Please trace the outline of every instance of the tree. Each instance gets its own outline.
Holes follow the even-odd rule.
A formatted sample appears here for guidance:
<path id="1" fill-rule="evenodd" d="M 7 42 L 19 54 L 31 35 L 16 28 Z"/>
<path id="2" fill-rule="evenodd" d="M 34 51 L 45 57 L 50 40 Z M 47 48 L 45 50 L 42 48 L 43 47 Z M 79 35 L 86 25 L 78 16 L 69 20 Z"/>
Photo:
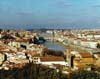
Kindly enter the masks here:
<path id="1" fill-rule="evenodd" d="M 93 71 L 79 70 L 81 71 L 77 71 L 70 74 L 70 79 L 99 79 L 100 78 L 100 74 L 98 74 Z"/>
<path id="2" fill-rule="evenodd" d="M 100 48 L 100 44 L 98 42 L 97 47 L 98 48 Z"/>
<path id="3" fill-rule="evenodd" d="M 62 73 L 63 72 L 59 72 L 59 73 L 54 69 L 49 68 L 45 66 L 35 64 L 31 63 L 28 64 L 27 64 L 22 68 L 16 68 L 11 70 L 5 71 L 7 70 L 0 70 L 0 79 L 68 79 L 66 78 L 65 77 Z"/>

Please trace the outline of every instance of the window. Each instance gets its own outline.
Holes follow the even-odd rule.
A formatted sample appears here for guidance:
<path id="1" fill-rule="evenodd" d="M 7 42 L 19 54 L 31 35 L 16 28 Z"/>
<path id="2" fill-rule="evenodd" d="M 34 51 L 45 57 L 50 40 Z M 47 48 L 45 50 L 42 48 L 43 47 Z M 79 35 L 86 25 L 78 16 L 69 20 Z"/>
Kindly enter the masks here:
<path id="1" fill-rule="evenodd" d="M 34 60 L 38 60 L 38 58 L 34 58 Z"/>
<path id="2" fill-rule="evenodd" d="M 34 61 L 32 62 L 37 63 L 39 61 Z"/>

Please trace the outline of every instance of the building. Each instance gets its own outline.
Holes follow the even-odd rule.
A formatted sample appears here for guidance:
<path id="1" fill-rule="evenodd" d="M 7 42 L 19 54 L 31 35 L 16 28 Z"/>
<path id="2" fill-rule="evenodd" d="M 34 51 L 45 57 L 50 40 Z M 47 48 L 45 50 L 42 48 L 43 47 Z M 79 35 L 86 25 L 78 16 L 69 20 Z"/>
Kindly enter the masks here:
<path id="1" fill-rule="evenodd" d="M 95 64 L 96 66 L 100 66 L 100 53 L 95 53 L 94 56 Z"/>
<path id="2" fill-rule="evenodd" d="M 3 63 L 4 59 L 4 54 L 0 53 L 0 65 Z"/>
<path id="3" fill-rule="evenodd" d="M 72 51 L 71 53 L 70 51 L 69 60 L 70 61 L 68 61 L 71 67 L 77 69 L 83 68 L 81 69 L 90 68 L 93 64 L 94 66 L 95 61 L 93 55 L 91 53 L 87 52 L 82 52 Z"/>
<path id="4" fill-rule="evenodd" d="M 81 39 L 80 44 L 82 46 L 92 48 L 97 48 L 97 41 L 93 40 Z"/>
<path id="5" fill-rule="evenodd" d="M 50 56 L 43 56 L 45 57 L 40 57 L 40 64 L 47 65 L 51 65 L 56 64 L 65 65 L 66 67 L 67 64 L 64 59 L 63 57 Z"/>

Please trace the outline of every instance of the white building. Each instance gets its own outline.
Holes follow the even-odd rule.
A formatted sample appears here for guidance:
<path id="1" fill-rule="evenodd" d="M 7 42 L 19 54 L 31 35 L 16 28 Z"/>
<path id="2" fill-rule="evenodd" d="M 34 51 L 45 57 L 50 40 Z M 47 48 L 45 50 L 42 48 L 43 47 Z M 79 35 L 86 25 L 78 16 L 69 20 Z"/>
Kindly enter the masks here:
<path id="1" fill-rule="evenodd" d="M 66 63 L 63 57 L 50 56 L 46 56 L 42 57 L 34 57 L 34 61 L 33 62 L 44 65 L 50 65 L 57 64 L 66 66 L 68 63 Z"/>
<path id="2" fill-rule="evenodd" d="M 11 46 L 16 47 L 20 47 L 20 43 L 18 42 L 12 41 L 14 42 L 9 42 L 8 45 Z"/>
<path id="3" fill-rule="evenodd" d="M 97 41 L 87 40 L 81 40 L 80 45 L 81 43 L 81 46 L 92 48 L 97 48 Z"/>

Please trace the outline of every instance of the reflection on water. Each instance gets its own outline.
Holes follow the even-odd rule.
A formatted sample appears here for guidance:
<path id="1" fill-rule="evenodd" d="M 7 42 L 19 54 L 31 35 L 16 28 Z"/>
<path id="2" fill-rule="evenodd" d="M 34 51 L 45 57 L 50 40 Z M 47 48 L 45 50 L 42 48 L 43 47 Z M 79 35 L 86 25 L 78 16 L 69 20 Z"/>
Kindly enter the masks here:
<path id="1" fill-rule="evenodd" d="M 58 42 L 55 42 L 47 41 L 44 45 L 48 47 L 48 49 L 54 50 L 57 51 L 65 51 L 66 47 L 65 49 L 65 46 Z"/>

